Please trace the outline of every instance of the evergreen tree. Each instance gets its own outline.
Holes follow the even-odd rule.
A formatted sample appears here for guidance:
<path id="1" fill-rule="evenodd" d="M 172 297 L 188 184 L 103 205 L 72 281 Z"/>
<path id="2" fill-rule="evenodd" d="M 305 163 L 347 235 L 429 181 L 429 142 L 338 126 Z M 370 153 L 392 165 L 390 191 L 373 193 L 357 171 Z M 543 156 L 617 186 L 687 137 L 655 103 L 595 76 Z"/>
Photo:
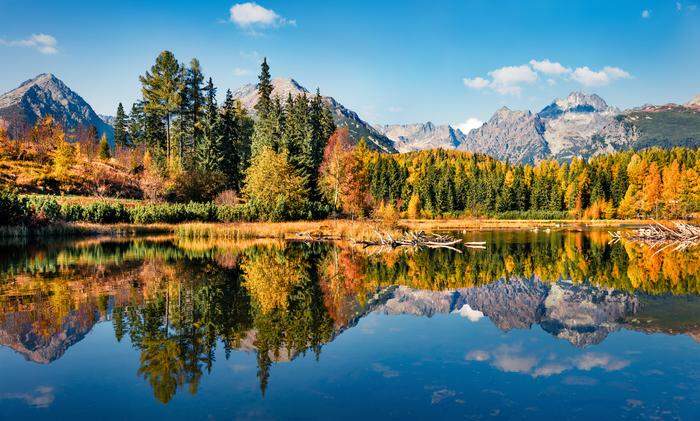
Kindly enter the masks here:
<path id="1" fill-rule="evenodd" d="M 203 125 L 202 121 L 204 117 L 204 107 L 203 88 L 204 76 L 199 62 L 195 57 L 190 61 L 190 66 L 187 70 L 184 93 L 186 93 L 185 97 L 187 126 L 187 130 L 193 139 L 197 139 L 201 136 Z"/>
<path id="2" fill-rule="evenodd" d="M 147 115 L 160 118 L 165 124 L 164 138 L 156 138 L 152 143 L 164 150 L 164 154 L 169 164 L 172 157 L 173 144 L 171 134 L 171 121 L 175 112 L 179 110 L 183 85 L 181 67 L 171 51 L 162 51 L 156 59 L 156 63 L 140 78 L 144 103 L 144 110 Z M 154 130 L 146 135 L 160 136 L 159 131 Z"/>
<path id="3" fill-rule="evenodd" d="M 214 86 L 212 78 L 210 77 L 204 90 L 206 94 L 204 106 L 204 114 L 208 124 L 214 127 L 218 124 L 219 115 L 218 110 L 216 99 L 217 88 Z"/>
<path id="4" fill-rule="evenodd" d="M 115 118 L 114 127 L 114 138 L 115 144 L 121 147 L 125 147 L 130 146 L 127 129 L 129 123 L 122 104 L 121 101 L 118 106 Z"/>
<path id="5" fill-rule="evenodd" d="M 107 160 L 111 158 L 111 152 L 109 144 L 107 138 L 106 134 L 102 134 L 99 145 L 99 155 L 100 159 Z"/>
<path id="6" fill-rule="evenodd" d="M 261 65 L 261 71 L 259 77 L 258 89 L 259 99 L 255 106 L 258 115 L 261 119 L 266 117 L 270 111 L 272 106 L 272 95 L 273 87 L 271 81 L 270 69 L 265 57 Z"/>
<path id="7" fill-rule="evenodd" d="M 222 151 L 222 136 L 218 134 L 217 127 L 207 121 L 204 126 L 201 137 L 197 142 L 196 153 L 196 165 L 199 170 L 206 173 L 209 172 L 222 171 L 222 165 L 224 158 Z"/>
<path id="8" fill-rule="evenodd" d="M 282 137 L 285 131 L 285 112 L 279 97 L 275 97 L 272 101 L 269 111 L 265 117 L 259 117 L 255 122 L 251 146 L 251 155 L 253 158 L 264 149 L 269 148 L 276 152 L 282 151 Z"/>
<path id="9" fill-rule="evenodd" d="M 243 176 L 250 164 L 251 156 L 251 148 L 254 126 L 253 120 L 248 113 L 239 100 L 236 100 L 234 111 L 236 126 L 236 139 L 235 143 L 239 161 L 241 178 L 239 179 L 238 184 L 239 190 L 242 186 L 243 182 Z"/>
<path id="10" fill-rule="evenodd" d="M 227 90 L 224 104 L 222 108 L 220 123 L 222 162 L 221 167 L 227 179 L 227 187 L 238 190 L 241 177 L 240 154 L 238 150 L 238 131 L 236 111 L 235 107 L 236 105 L 230 90 Z"/>
<path id="11" fill-rule="evenodd" d="M 135 102 L 132 107 L 128 120 L 128 137 L 132 145 L 139 145 L 145 143 L 145 116 L 142 102 Z"/>

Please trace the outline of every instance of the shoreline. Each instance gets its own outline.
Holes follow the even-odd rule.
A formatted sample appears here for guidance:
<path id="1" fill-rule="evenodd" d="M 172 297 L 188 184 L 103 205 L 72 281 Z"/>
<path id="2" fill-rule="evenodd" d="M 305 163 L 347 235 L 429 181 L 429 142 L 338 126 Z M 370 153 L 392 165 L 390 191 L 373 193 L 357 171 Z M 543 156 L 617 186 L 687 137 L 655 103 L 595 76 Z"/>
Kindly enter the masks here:
<path id="1" fill-rule="evenodd" d="M 284 239 L 288 240 L 321 237 L 335 237 L 342 240 L 375 238 L 377 231 L 396 233 L 404 231 L 490 231 L 505 230 L 509 231 L 534 230 L 579 230 L 597 228 L 623 229 L 662 222 L 670 222 L 671 220 L 656 221 L 649 219 L 586 220 L 581 219 L 561 220 L 508 220 L 487 218 L 481 219 L 400 219 L 394 224 L 389 225 L 378 220 L 329 219 L 312 221 L 207 223 L 198 222 L 142 224 L 130 224 L 126 223 L 106 224 L 77 222 L 73 223 L 58 223 L 33 228 L 0 226 L 0 239 L 46 238 L 74 238 L 104 236 L 116 238 L 158 234 L 169 234 L 184 238 L 214 238 L 237 239 L 264 238 Z"/>

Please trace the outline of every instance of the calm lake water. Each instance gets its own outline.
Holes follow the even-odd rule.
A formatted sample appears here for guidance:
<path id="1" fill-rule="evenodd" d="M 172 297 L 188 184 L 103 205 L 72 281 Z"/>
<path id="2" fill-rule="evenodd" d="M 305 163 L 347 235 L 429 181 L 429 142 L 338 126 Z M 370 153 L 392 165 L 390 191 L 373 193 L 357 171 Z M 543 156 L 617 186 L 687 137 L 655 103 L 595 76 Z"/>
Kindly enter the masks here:
<path id="1" fill-rule="evenodd" d="M 463 234 L 470 241 L 487 241 L 487 250 L 394 252 L 373 254 L 347 246 L 266 241 L 216 242 L 155 237 L 124 240 L 88 240 L 61 243 L 0 245 L 0 419 L 142 419 L 161 417 L 188 419 L 321 419 L 430 418 L 601 419 L 628 418 L 696 419 L 700 416 L 700 250 L 657 252 L 630 244 L 609 245 L 607 232 L 539 232 L 480 232 Z"/>

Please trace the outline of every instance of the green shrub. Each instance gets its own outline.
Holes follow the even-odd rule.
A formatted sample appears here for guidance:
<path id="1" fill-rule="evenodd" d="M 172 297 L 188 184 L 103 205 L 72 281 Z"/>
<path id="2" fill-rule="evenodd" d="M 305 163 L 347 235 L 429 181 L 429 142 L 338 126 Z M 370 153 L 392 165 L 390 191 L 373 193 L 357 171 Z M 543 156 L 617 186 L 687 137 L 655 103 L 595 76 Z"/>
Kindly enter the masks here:
<path id="1" fill-rule="evenodd" d="M 252 219 L 250 209 L 247 205 L 219 205 L 216 210 L 216 221 L 221 222 L 231 222 L 248 221 Z"/>
<path id="2" fill-rule="evenodd" d="M 528 219 L 537 220 L 556 220 L 571 219 L 571 216 L 568 211 L 559 211 L 537 210 L 529 210 L 527 211 L 508 211 L 497 213 L 492 216 L 496 219 L 503 219 L 524 220 Z"/>
<path id="3" fill-rule="evenodd" d="M 33 218 L 33 213 L 31 212 L 31 208 L 28 204 L 27 199 L 19 196 L 14 192 L 7 189 L 0 189 L 0 225 L 5 226 L 10 226 L 25 225 L 31 223 Z"/>
<path id="4" fill-rule="evenodd" d="M 62 220 L 69 222 L 75 222 L 83 220 L 83 206 L 78 204 L 66 203 L 62 203 L 60 210 L 60 215 Z"/>
<path id="5" fill-rule="evenodd" d="M 34 196 L 27 199 L 27 204 L 38 220 L 48 222 L 55 222 L 62 219 L 61 210 L 61 206 L 55 198 L 49 197 Z"/>
<path id="6" fill-rule="evenodd" d="M 94 202 L 83 207 L 82 214 L 82 220 L 86 222 L 101 223 L 113 223 L 130 222 L 130 216 L 123 204 L 119 203 Z"/>

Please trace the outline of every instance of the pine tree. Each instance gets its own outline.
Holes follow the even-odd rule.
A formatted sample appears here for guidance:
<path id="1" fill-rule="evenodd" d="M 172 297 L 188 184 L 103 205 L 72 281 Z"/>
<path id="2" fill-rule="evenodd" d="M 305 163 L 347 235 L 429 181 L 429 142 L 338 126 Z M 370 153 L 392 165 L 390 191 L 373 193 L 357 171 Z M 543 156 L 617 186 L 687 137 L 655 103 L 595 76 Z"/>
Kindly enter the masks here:
<path id="1" fill-rule="evenodd" d="M 220 121 L 221 148 L 222 156 L 222 160 L 221 167 L 227 179 L 227 187 L 238 190 L 241 174 L 240 155 L 238 149 L 238 132 L 236 111 L 235 107 L 236 105 L 230 90 L 227 90 L 224 104 L 222 110 Z"/>
<path id="2" fill-rule="evenodd" d="M 261 65 L 261 71 L 259 77 L 258 89 L 259 99 L 255 106 L 255 109 L 261 119 L 266 117 L 270 111 L 272 106 L 272 94 L 273 88 L 271 81 L 270 69 L 265 57 Z"/>
<path id="3" fill-rule="evenodd" d="M 216 99 L 217 88 L 214 86 L 212 78 L 210 77 L 204 90 L 206 94 L 204 105 L 204 114 L 208 124 L 216 126 L 219 117 L 217 104 Z"/>
<path id="4" fill-rule="evenodd" d="M 196 153 L 196 165 L 199 170 L 203 172 L 210 172 L 221 171 L 224 160 L 222 152 L 222 136 L 217 131 L 217 127 L 207 121 L 204 126 L 201 137 L 197 142 Z"/>
<path id="5" fill-rule="evenodd" d="M 235 100 L 235 111 L 236 133 L 237 135 L 235 144 L 238 153 L 241 177 L 238 181 L 238 187 L 241 188 L 243 183 L 243 176 L 250 164 L 251 156 L 251 148 L 254 126 L 254 122 L 239 100 Z"/>
<path id="6" fill-rule="evenodd" d="M 109 144 L 107 138 L 106 134 L 102 134 L 99 145 L 99 155 L 100 159 L 105 160 L 107 160 L 111 158 L 111 152 Z"/>
<path id="7" fill-rule="evenodd" d="M 202 130 L 202 121 L 204 117 L 204 107 L 203 88 L 204 76 L 199 62 L 195 57 L 190 61 L 190 66 L 187 70 L 184 93 L 186 91 L 186 96 L 187 128 L 193 139 L 197 139 L 201 136 Z"/>
<path id="8" fill-rule="evenodd" d="M 140 79 L 142 86 L 142 92 L 144 100 L 144 109 L 146 113 L 158 117 L 165 122 L 165 139 L 159 139 L 154 143 L 163 149 L 167 160 L 171 161 L 173 145 L 171 135 L 171 122 L 173 115 L 180 108 L 181 94 L 183 86 L 181 67 L 171 51 L 162 51 L 156 59 L 156 63 Z M 150 135 L 159 135 L 158 131 L 153 131 Z"/>
<path id="9" fill-rule="evenodd" d="M 140 145 L 145 143 L 145 116 L 142 102 L 135 102 L 132 107 L 128 120 L 128 137 L 132 145 Z"/>
<path id="10" fill-rule="evenodd" d="M 114 127 L 114 138 L 115 144 L 121 147 L 125 147 L 130 146 L 127 129 L 128 125 L 128 120 L 123 107 L 121 101 L 118 106 L 115 118 Z"/>
<path id="11" fill-rule="evenodd" d="M 282 138 L 284 134 L 286 121 L 284 108 L 279 98 L 275 96 L 273 100 L 266 118 L 259 117 L 255 123 L 251 145 L 251 154 L 252 158 L 267 148 L 271 149 L 277 153 L 282 149 Z"/>

